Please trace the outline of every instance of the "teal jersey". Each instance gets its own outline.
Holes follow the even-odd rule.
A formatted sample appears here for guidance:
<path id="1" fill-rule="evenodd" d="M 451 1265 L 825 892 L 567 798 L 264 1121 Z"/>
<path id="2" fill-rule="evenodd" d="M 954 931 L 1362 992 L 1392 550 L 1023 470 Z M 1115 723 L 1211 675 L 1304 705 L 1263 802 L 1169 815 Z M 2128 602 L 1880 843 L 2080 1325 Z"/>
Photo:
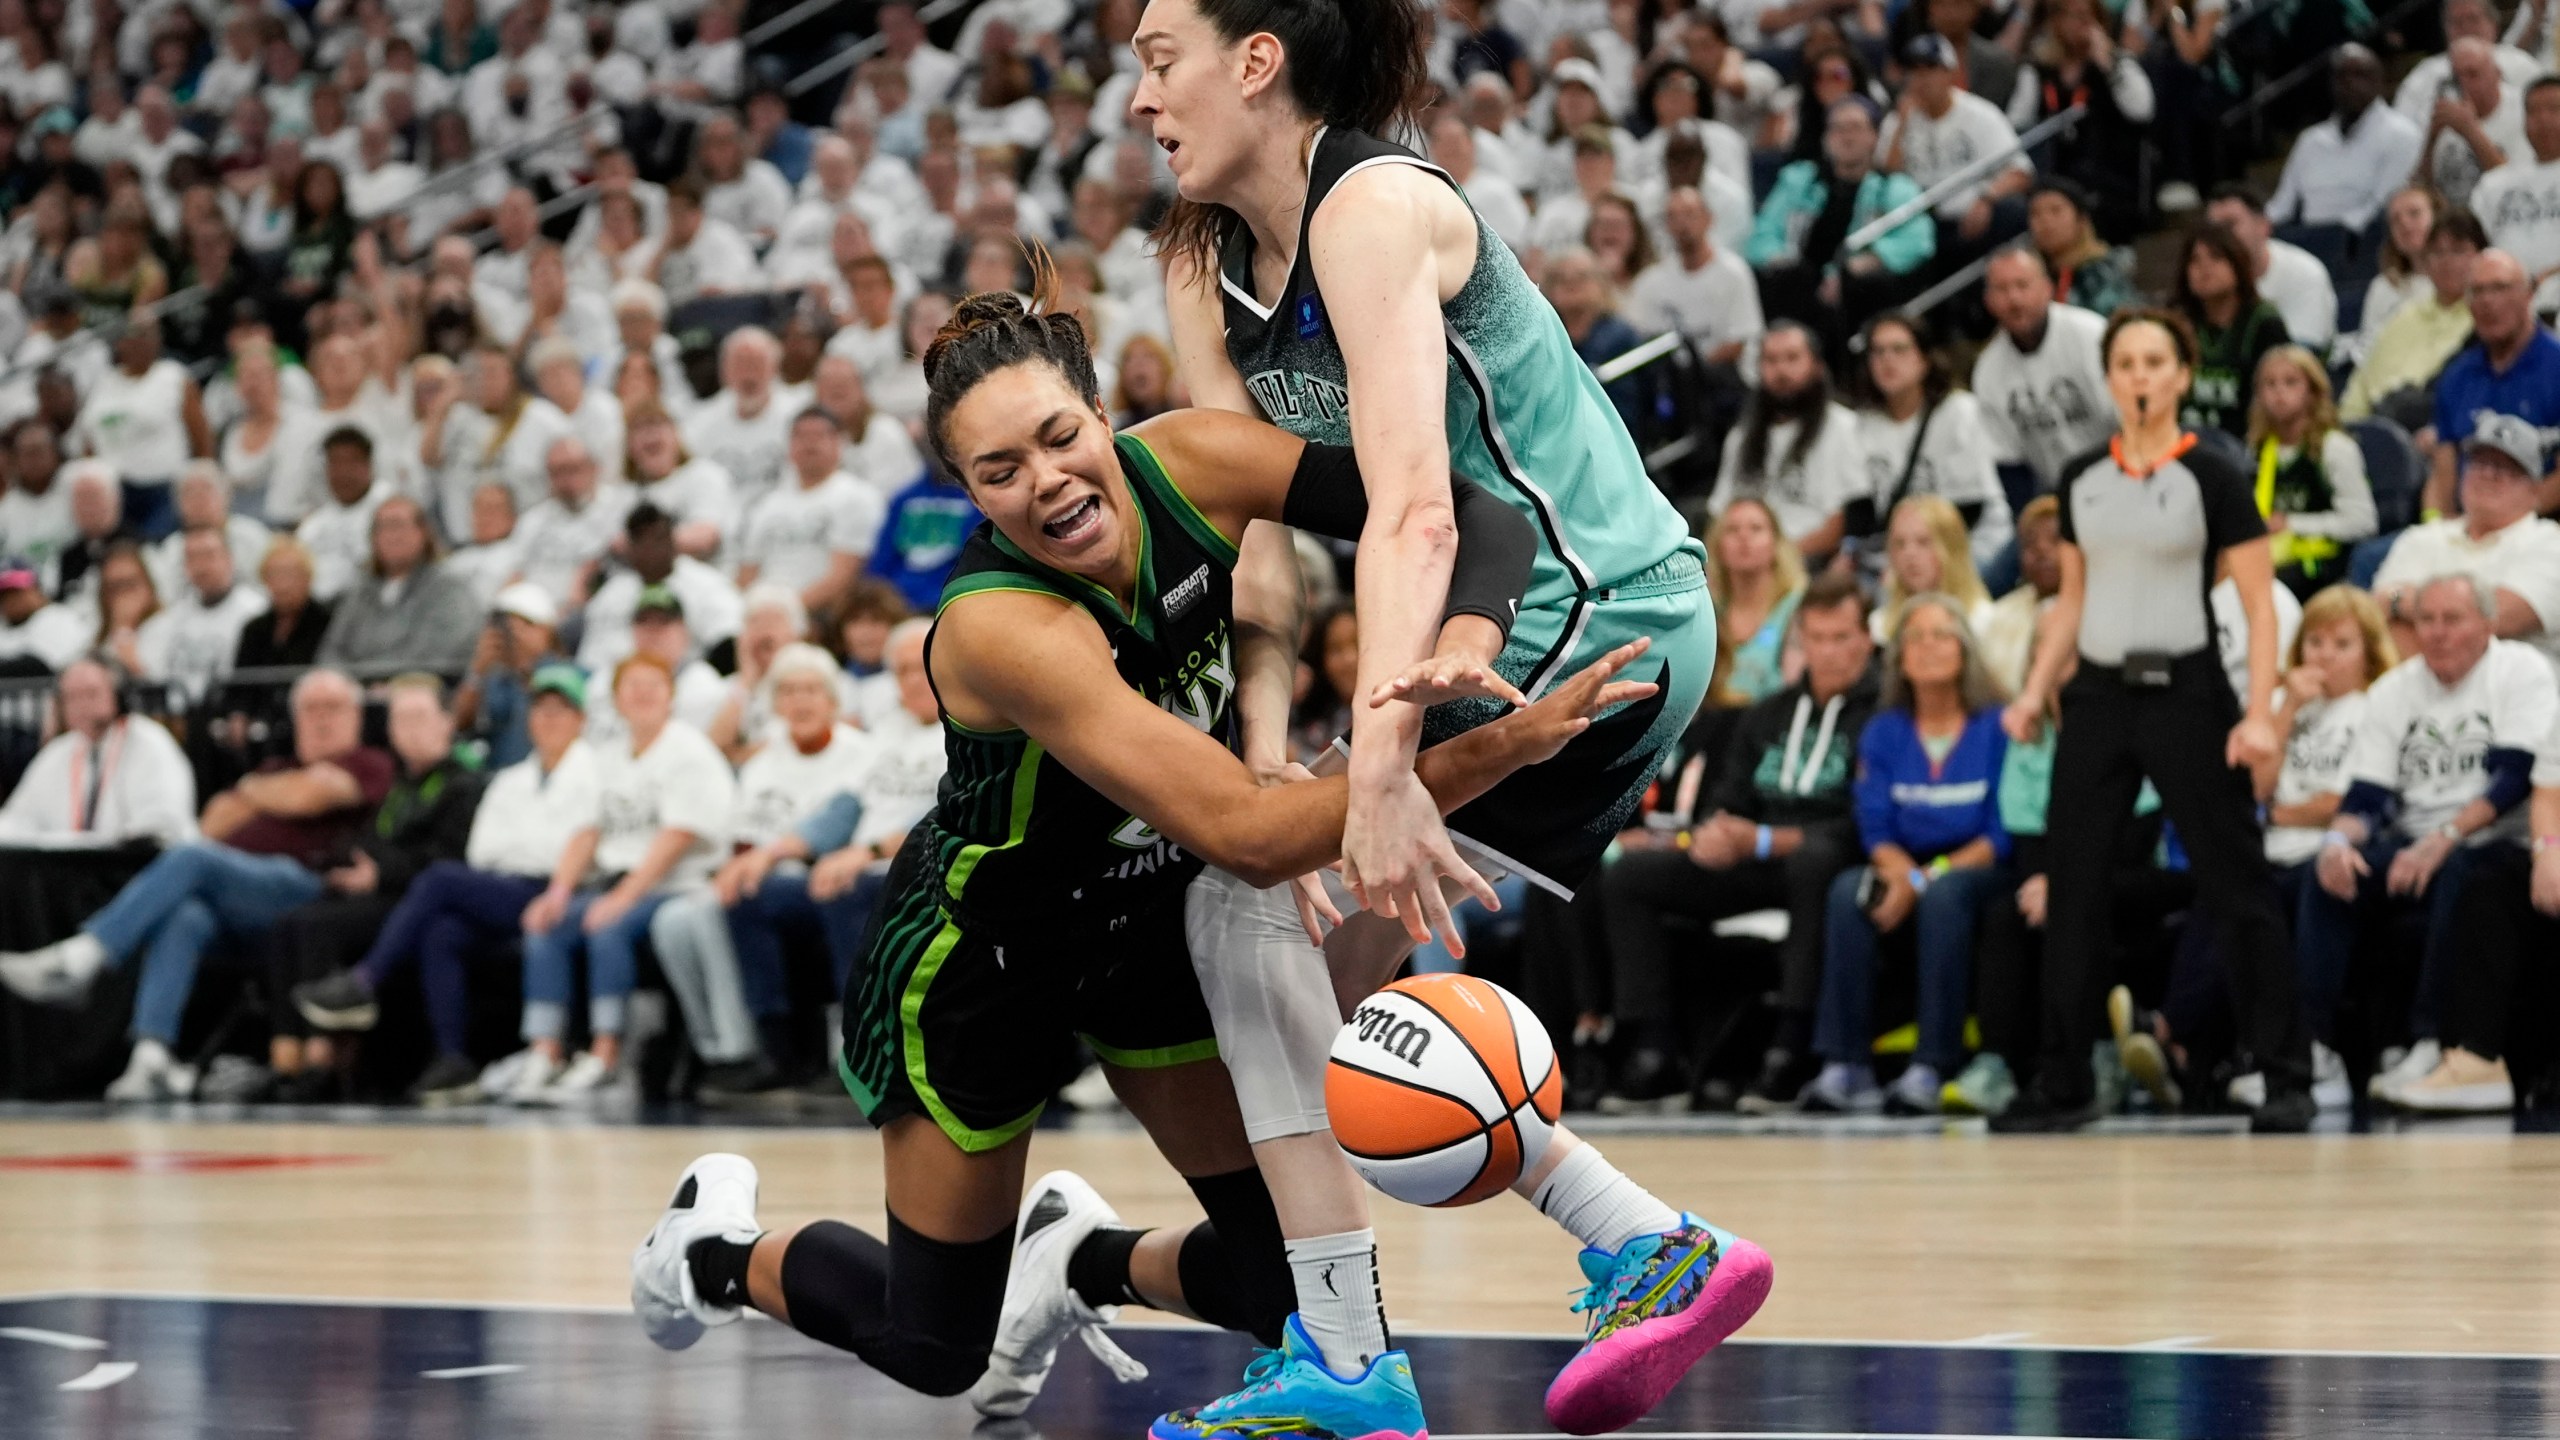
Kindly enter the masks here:
<path id="1" fill-rule="evenodd" d="M 1539 530 L 1541 542 L 1513 645 L 1536 656 L 1516 682 L 1533 695 L 1563 673 L 1595 606 L 1614 588 L 1651 572 L 1684 550 L 1701 559 L 1704 552 L 1648 476 L 1633 439 L 1545 297 L 1531 284 L 1507 246 L 1479 220 L 1476 261 L 1466 283 L 1442 307 L 1448 353 L 1445 422 L 1453 470 L 1521 510 Z M 1315 140 L 1298 252 L 1276 306 L 1262 307 L 1252 291 L 1253 236 L 1241 223 L 1232 224 L 1219 255 L 1228 354 L 1265 417 L 1304 440 L 1351 445 L 1346 368 L 1307 252 L 1305 227 L 1342 178 L 1374 164 L 1411 164 L 1449 181 L 1446 173 L 1407 150 L 1356 130 L 1326 129 Z"/>

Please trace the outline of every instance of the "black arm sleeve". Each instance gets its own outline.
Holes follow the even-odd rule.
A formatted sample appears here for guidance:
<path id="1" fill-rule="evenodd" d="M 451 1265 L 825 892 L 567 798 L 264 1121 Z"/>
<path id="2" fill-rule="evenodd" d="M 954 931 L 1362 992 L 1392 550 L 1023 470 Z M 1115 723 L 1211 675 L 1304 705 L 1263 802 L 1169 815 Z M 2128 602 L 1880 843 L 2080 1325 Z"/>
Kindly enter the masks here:
<path id="1" fill-rule="evenodd" d="M 1458 544 L 1443 619 L 1469 613 L 1492 620 L 1507 638 L 1528 585 L 1539 538 L 1527 518 L 1495 496 L 1461 477 L 1452 477 L 1452 497 Z M 1305 448 L 1286 497 L 1282 518 L 1288 525 L 1339 539 L 1357 541 L 1368 516 L 1367 495 L 1351 448 L 1309 443 Z"/>

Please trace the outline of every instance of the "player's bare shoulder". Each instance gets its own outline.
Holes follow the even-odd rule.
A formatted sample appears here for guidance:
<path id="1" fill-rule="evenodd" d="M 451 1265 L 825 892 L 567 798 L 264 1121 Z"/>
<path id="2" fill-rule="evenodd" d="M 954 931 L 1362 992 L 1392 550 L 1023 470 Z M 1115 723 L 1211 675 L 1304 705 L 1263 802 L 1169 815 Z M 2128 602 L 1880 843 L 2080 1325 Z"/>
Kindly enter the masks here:
<path id="1" fill-rule="evenodd" d="M 1475 263 L 1478 240 L 1477 218 L 1452 184 L 1436 171 L 1413 163 L 1369 163 L 1354 166 L 1326 195 L 1309 226 L 1310 258 L 1323 268 L 1372 256 L 1391 264 L 1411 251 L 1415 237 L 1424 237 L 1440 278 L 1440 299 L 1447 300 L 1463 286 Z"/>

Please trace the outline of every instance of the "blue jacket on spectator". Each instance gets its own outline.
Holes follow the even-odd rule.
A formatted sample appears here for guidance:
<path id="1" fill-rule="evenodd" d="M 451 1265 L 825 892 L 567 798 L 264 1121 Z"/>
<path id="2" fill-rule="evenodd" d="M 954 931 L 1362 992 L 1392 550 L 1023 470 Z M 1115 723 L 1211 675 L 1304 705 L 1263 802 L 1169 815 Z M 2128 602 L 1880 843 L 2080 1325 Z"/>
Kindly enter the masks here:
<path id="1" fill-rule="evenodd" d="M 2006 859 L 2012 845 L 1999 813 L 1998 789 L 2007 743 L 1996 705 L 1972 715 L 1943 764 L 1932 766 L 1910 711 L 1901 708 L 1879 708 L 1861 736 L 1854 805 L 1862 843 L 1870 852 L 1882 844 L 1896 844 L 1922 864 L 1987 835 L 1998 858 Z"/>
<path id="2" fill-rule="evenodd" d="M 1807 159 L 1784 166 L 1759 211 L 1744 256 L 1756 270 L 1808 259 L 1798 253 L 1801 240 L 1828 203 L 1829 185 L 1821 165 Z M 1909 274 L 1927 263 L 1935 253 L 1936 235 L 1931 215 L 1924 209 L 1880 238 L 1869 250 L 1891 274 Z M 1919 196 L 1920 188 L 1907 175 L 1870 172 L 1860 183 L 1850 222 L 1851 234 L 1893 209 Z M 1836 269 L 1836 257 L 1823 257 L 1826 269 Z"/>
<path id="3" fill-rule="evenodd" d="M 969 536 L 984 518 L 962 487 L 946 482 L 930 467 L 891 499 L 869 565 L 869 571 L 896 586 L 913 609 L 931 615 L 939 603 L 941 590 Z"/>

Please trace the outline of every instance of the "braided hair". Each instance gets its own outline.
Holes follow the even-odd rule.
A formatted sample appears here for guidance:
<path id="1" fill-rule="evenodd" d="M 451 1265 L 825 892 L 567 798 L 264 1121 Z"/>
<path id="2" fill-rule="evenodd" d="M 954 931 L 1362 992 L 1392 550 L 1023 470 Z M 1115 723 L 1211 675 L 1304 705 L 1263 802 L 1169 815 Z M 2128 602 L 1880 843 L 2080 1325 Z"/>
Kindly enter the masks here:
<path id="1" fill-rule="evenodd" d="M 1024 248 L 1033 273 L 1030 298 L 1008 291 L 981 292 L 961 300 L 928 347 L 922 361 L 929 388 L 925 418 L 928 439 L 940 464 L 956 476 L 959 472 L 948 445 L 946 432 L 952 410 L 987 377 L 1016 364 L 1043 363 L 1051 367 L 1085 402 L 1100 411 L 1103 400 L 1085 329 L 1077 316 L 1057 310 L 1059 287 L 1056 269 L 1045 247 L 1031 241 Z"/>

